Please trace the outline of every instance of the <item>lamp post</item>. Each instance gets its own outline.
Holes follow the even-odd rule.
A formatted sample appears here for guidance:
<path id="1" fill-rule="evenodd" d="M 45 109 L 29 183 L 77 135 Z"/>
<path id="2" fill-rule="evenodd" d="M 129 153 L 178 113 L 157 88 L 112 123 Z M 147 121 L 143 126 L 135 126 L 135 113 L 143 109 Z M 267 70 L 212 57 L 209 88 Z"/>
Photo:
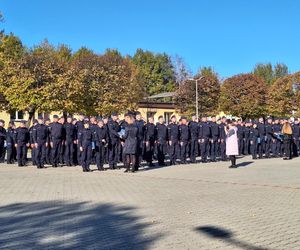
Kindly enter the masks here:
<path id="1" fill-rule="evenodd" d="M 199 115 L 198 100 L 198 81 L 202 80 L 204 77 L 205 76 L 201 76 L 201 77 L 197 79 L 190 78 L 187 80 L 191 81 L 195 81 L 196 86 L 195 84 L 196 90 L 195 89 L 196 93 L 196 106 L 195 104 L 196 108 L 195 106 L 196 110 L 196 118 L 199 119 Z"/>

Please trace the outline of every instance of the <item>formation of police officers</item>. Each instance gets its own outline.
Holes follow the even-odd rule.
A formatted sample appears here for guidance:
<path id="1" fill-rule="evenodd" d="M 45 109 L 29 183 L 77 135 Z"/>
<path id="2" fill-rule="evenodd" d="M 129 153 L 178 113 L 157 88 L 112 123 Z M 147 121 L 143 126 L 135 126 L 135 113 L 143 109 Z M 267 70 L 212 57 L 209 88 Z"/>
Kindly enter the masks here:
<path id="1" fill-rule="evenodd" d="M 30 128 L 26 128 L 26 121 L 22 121 L 16 129 L 14 122 L 10 122 L 7 131 L 4 127 L 4 121 L 0 119 L 0 162 L 4 162 L 5 154 L 7 155 L 7 163 L 12 164 L 16 161 L 20 167 L 27 165 L 27 150 L 31 147 L 31 154 L 32 164 L 40 168 L 50 165 L 56 167 L 64 165 L 71 166 L 81 165 L 84 172 L 90 172 L 90 164 L 96 164 L 99 171 L 104 171 L 104 164 L 108 163 L 110 169 L 118 169 L 122 161 L 127 171 L 137 171 L 143 160 L 151 167 L 156 159 L 159 166 L 164 166 L 166 155 L 168 155 L 170 165 L 179 164 L 186 164 L 188 157 L 190 163 L 196 163 L 196 157 L 200 156 L 202 163 L 227 160 L 226 151 L 226 135 L 224 127 L 226 126 L 226 118 L 224 117 L 218 119 L 214 116 L 209 119 L 204 115 L 199 122 L 194 114 L 189 122 L 186 117 L 181 117 L 178 122 L 176 116 L 172 116 L 168 124 L 165 124 L 164 118 L 160 116 L 156 125 L 153 117 L 149 117 L 146 123 L 139 112 L 125 114 L 124 120 L 119 120 L 118 113 L 112 113 L 111 117 L 104 117 L 100 119 L 93 117 L 87 118 L 81 113 L 78 120 L 70 116 L 66 118 L 54 115 L 52 121 L 39 116 Z M 237 120 L 239 155 L 252 155 L 253 159 L 260 158 L 283 157 L 283 140 L 278 136 L 281 132 L 282 124 L 287 121 L 283 119 L 260 118 L 256 121 L 246 120 L 247 121 Z M 291 155 L 298 156 L 300 143 L 300 127 L 298 119 L 291 122 L 293 134 Z"/>

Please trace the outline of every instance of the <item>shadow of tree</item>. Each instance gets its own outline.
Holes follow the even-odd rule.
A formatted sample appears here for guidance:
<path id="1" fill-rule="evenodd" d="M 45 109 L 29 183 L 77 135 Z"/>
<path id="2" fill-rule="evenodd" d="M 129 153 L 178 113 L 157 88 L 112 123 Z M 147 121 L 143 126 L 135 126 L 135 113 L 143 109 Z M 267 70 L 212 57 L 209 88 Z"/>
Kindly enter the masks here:
<path id="1" fill-rule="evenodd" d="M 146 232 L 146 229 L 151 226 L 151 223 L 141 222 L 142 218 L 136 215 L 136 208 L 127 206 L 117 206 L 113 204 L 102 204 L 97 206 L 87 202 L 80 202 L 74 203 L 58 201 L 53 201 L 49 202 L 18 203 L 0 207 L 0 248 L 3 249 L 102 249 L 148 249 L 151 244 L 162 236 L 158 234 L 154 235 Z"/>
<path id="2" fill-rule="evenodd" d="M 195 228 L 195 230 L 211 238 L 224 240 L 225 241 L 228 243 L 241 249 L 254 250 L 265 250 L 268 248 L 265 248 L 254 246 L 250 244 L 239 240 L 234 238 L 234 233 L 227 229 L 222 228 L 220 227 L 212 226 L 208 225 L 210 226 L 200 226 Z"/>

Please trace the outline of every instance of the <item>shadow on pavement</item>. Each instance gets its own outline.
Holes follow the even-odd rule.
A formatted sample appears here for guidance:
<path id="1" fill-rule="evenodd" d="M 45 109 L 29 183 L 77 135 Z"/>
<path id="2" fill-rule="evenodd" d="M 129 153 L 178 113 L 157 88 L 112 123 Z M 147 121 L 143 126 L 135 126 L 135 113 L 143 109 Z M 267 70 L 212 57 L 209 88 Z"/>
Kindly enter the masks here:
<path id="1" fill-rule="evenodd" d="M 246 167 L 252 164 L 253 163 L 255 162 L 253 161 L 247 161 L 239 163 L 236 165 L 239 169 L 239 167 Z"/>
<path id="2" fill-rule="evenodd" d="M 146 229 L 151 226 L 151 223 L 141 222 L 142 217 L 137 216 L 135 208 L 127 206 L 118 206 L 111 204 L 94 205 L 87 202 L 81 202 L 71 203 L 59 201 L 53 201 L 51 202 L 17 203 L 0 207 L 0 249 L 103 249 L 148 249 L 153 242 L 159 239 L 163 235 L 146 233 Z"/>
<path id="3" fill-rule="evenodd" d="M 254 246 L 242 241 L 238 240 L 234 238 L 234 234 L 229 230 L 220 227 L 212 226 L 200 226 L 194 229 L 196 230 L 196 231 L 207 236 L 207 237 L 212 238 L 218 240 L 222 240 L 226 242 L 227 243 L 229 243 L 234 246 L 242 249 L 253 250 L 266 250 L 267 248 L 258 247 Z"/>

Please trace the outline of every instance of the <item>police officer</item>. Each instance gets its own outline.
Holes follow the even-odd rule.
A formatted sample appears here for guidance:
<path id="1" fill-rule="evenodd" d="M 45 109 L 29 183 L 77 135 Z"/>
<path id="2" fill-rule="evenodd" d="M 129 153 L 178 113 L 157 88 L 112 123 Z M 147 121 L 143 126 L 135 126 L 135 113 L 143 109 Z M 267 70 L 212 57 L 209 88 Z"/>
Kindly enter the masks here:
<path id="1" fill-rule="evenodd" d="M 74 151 L 76 144 L 76 128 L 74 124 L 72 123 L 73 121 L 72 116 L 68 115 L 70 116 L 67 116 L 67 121 L 64 125 L 65 137 L 65 152 L 64 156 L 65 160 L 65 164 L 68 166 L 72 166 L 75 165 L 74 158 Z"/>
<path id="2" fill-rule="evenodd" d="M 226 134 L 225 130 L 226 126 L 226 117 L 222 117 L 221 120 L 221 122 L 219 126 L 220 136 L 220 151 L 221 161 L 225 161 L 227 160 L 226 151 Z"/>
<path id="3" fill-rule="evenodd" d="M 13 164 L 15 157 L 15 146 L 14 139 L 15 129 L 15 125 L 13 121 L 10 121 L 9 124 L 6 135 L 6 140 L 7 158 L 7 164 Z"/>
<path id="4" fill-rule="evenodd" d="M 178 126 L 176 122 L 176 117 L 174 114 L 171 118 L 171 122 L 169 123 L 167 127 L 168 129 L 168 139 L 169 149 L 170 165 L 175 165 L 179 150 L 178 139 L 179 141 L 179 131 Z"/>
<path id="5" fill-rule="evenodd" d="M 214 115 L 211 119 L 210 125 L 211 129 L 211 140 L 210 155 L 210 159 L 212 162 L 216 162 L 216 159 L 219 148 L 220 138 L 220 129 L 215 116 Z"/>
<path id="6" fill-rule="evenodd" d="M 189 146 L 190 136 L 190 131 L 188 126 L 188 122 L 186 117 L 181 117 L 181 125 L 179 125 L 179 139 L 181 164 L 187 164 L 187 159 Z"/>
<path id="7" fill-rule="evenodd" d="M 293 134 L 292 135 L 293 139 L 292 143 L 293 153 L 294 157 L 297 157 L 299 154 L 299 149 L 300 133 L 300 127 L 298 118 L 295 118 L 294 123 L 292 125 L 292 130 Z"/>
<path id="8" fill-rule="evenodd" d="M 26 121 L 21 121 L 20 124 L 20 126 L 16 129 L 14 138 L 15 144 L 16 142 L 15 146 L 17 149 L 17 156 L 18 166 L 21 167 L 26 166 L 27 147 L 29 147 L 29 143 L 30 137 L 29 131 L 26 127 Z"/>
<path id="9" fill-rule="evenodd" d="M 238 141 L 239 151 L 239 155 L 242 155 L 244 150 L 244 124 L 241 119 L 238 120 L 237 129 L 238 129 L 237 132 Z"/>
<path id="10" fill-rule="evenodd" d="M 156 134 L 156 130 L 154 122 L 154 119 L 151 115 L 148 119 L 148 123 L 145 125 L 144 132 L 145 150 L 145 152 L 144 157 L 146 162 L 148 163 L 149 167 L 153 167 L 155 165 L 151 162 L 153 161 L 155 142 Z"/>
<path id="11" fill-rule="evenodd" d="M 47 126 L 48 139 L 46 149 L 46 156 L 45 163 L 49 165 L 52 165 L 52 149 L 50 143 L 50 128 L 51 120 L 48 118 L 47 117 L 44 121 L 46 128 Z"/>
<path id="12" fill-rule="evenodd" d="M 165 157 L 167 144 L 168 136 L 168 129 L 165 123 L 163 116 L 159 116 L 158 119 L 158 123 L 156 126 L 156 133 L 157 139 L 156 137 L 157 156 L 159 166 L 165 166 Z"/>
<path id="13" fill-rule="evenodd" d="M 273 131 L 272 148 L 273 156 L 276 157 L 280 157 L 283 155 L 281 154 L 282 148 L 282 141 L 278 135 L 280 134 L 282 129 L 282 125 L 280 124 L 280 120 L 277 118 L 275 118 L 273 126 Z"/>
<path id="14" fill-rule="evenodd" d="M 65 146 L 66 133 L 64 125 L 65 124 L 65 120 L 64 116 L 62 116 L 59 118 L 59 122 L 62 126 L 62 142 L 59 152 L 59 162 L 62 166 L 64 164 L 64 160 Z"/>
<path id="15" fill-rule="evenodd" d="M 249 155 L 250 147 L 250 133 L 252 125 L 252 124 L 250 120 L 246 120 L 245 122 L 244 133 L 244 155 Z"/>
<path id="16" fill-rule="evenodd" d="M 273 131 L 273 119 L 269 117 L 265 126 L 265 134 L 266 132 L 265 141 L 265 156 L 266 158 L 270 158 L 271 154 L 272 145 Z M 273 155 L 273 152 L 272 153 Z"/>
<path id="17" fill-rule="evenodd" d="M 3 163 L 5 159 L 5 147 L 6 133 L 6 129 L 4 128 L 5 124 L 4 120 L 1 119 L 0 122 L 0 163 Z"/>
<path id="18" fill-rule="evenodd" d="M 263 158 L 263 154 L 265 149 L 265 141 L 266 131 L 264 121 L 265 120 L 261 117 L 258 122 L 257 124 L 257 128 L 259 133 L 258 142 L 258 149 L 259 159 L 261 159 Z"/>
<path id="19" fill-rule="evenodd" d="M 77 138 L 79 138 L 82 131 L 83 131 L 84 127 L 84 118 L 85 118 L 82 112 L 81 114 L 80 112 L 79 117 L 79 118 L 77 122 L 76 122 Z M 77 139 L 77 163 L 80 164 L 81 158 L 81 152 L 80 147 Z"/>
<path id="20" fill-rule="evenodd" d="M 84 120 L 84 129 L 82 130 L 78 139 L 79 146 L 81 153 L 81 163 L 83 171 L 84 172 L 91 172 L 90 168 L 92 153 L 92 143 L 94 139 L 94 136 L 92 131 L 90 128 L 90 124 L 88 120 Z"/>
<path id="21" fill-rule="evenodd" d="M 145 130 L 144 125 L 145 127 L 145 122 L 142 118 L 141 113 L 137 111 L 136 113 L 135 111 L 136 116 L 135 117 L 135 124 L 138 129 L 137 142 L 136 164 L 135 169 L 137 171 L 141 163 L 143 158 L 144 146 L 144 134 Z"/>
<path id="22" fill-rule="evenodd" d="M 40 116 L 38 118 L 38 123 L 33 129 L 33 134 L 32 132 L 33 140 L 36 152 L 35 153 L 36 160 L 35 160 L 38 169 L 46 167 L 44 165 L 46 161 L 46 151 L 48 144 L 48 137 L 49 135 L 47 126 L 44 123 L 43 118 L 44 117 Z"/>
<path id="23" fill-rule="evenodd" d="M 188 125 L 189 127 L 191 140 L 190 138 L 190 162 L 192 163 L 196 163 L 196 158 L 198 154 L 198 140 L 199 126 L 196 115 L 192 115 L 192 119 L 189 123 Z"/>
<path id="24" fill-rule="evenodd" d="M 119 117 L 117 113 L 115 112 L 113 112 L 110 120 L 108 123 L 108 128 L 109 142 L 108 146 L 109 154 L 109 165 L 110 169 L 115 169 L 117 168 L 117 164 L 119 160 L 119 153 L 120 137 L 118 133 L 120 132 L 120 127 L 117 121 Z"/>
<path id="25" fill-rule="evenodd" d="M 253 123 L 252 127 L 251 127 L 249 136 L 250 142 L 250 148 L 252 156 L 252 159 L 257 159 L 258 140 L 259 136 L 259 131 L 257 127 L 257 124 L 255 123 Z"/>
<path id="26" fill-rule="evenodd" d="M 206 116 L 203 116 L 199 125 L 199 132 L 198 136 L 200 147 L 201 155 L 201 159 L 202 163 L 207 163 L 207 158 L 209 150 L 209 141 L 211 137 L 211 129 Z"/>
<path id="27" fill-rule="evenodd" d="M 36 150 L 33 138 L 33 131 L 34 127 L 38 124 L 38 122 L 35 118 L 33 121 L 33 125 L 29 128 L 30 142 L 31 153 L 32 165 L 37 165 L 36 162 Z"/>
<path id="28" fill-rule="evenodd" d="M 101 119 L 100 121 L 99 119 L 98 124 L 94 131 L 95 148 L 96 164 L 99 171 L 103 171 L 104 169 L 104 149 L 107 143 L 107 131 L 104 126 L 104 123 Z"/>
<path id="29" fill-rule="evenodd" d="M 50 138 L 52 150 L 52 166 L 54 167 L 58 167 L 59 163 L 59 159 L 61 150 L 61 147 L 63 143 L 63 126 L 59 121 L 59 117 L 56 115 L 54 115 L 53 118 L 53 123 L 51 123 L 50 128 Z"/>

